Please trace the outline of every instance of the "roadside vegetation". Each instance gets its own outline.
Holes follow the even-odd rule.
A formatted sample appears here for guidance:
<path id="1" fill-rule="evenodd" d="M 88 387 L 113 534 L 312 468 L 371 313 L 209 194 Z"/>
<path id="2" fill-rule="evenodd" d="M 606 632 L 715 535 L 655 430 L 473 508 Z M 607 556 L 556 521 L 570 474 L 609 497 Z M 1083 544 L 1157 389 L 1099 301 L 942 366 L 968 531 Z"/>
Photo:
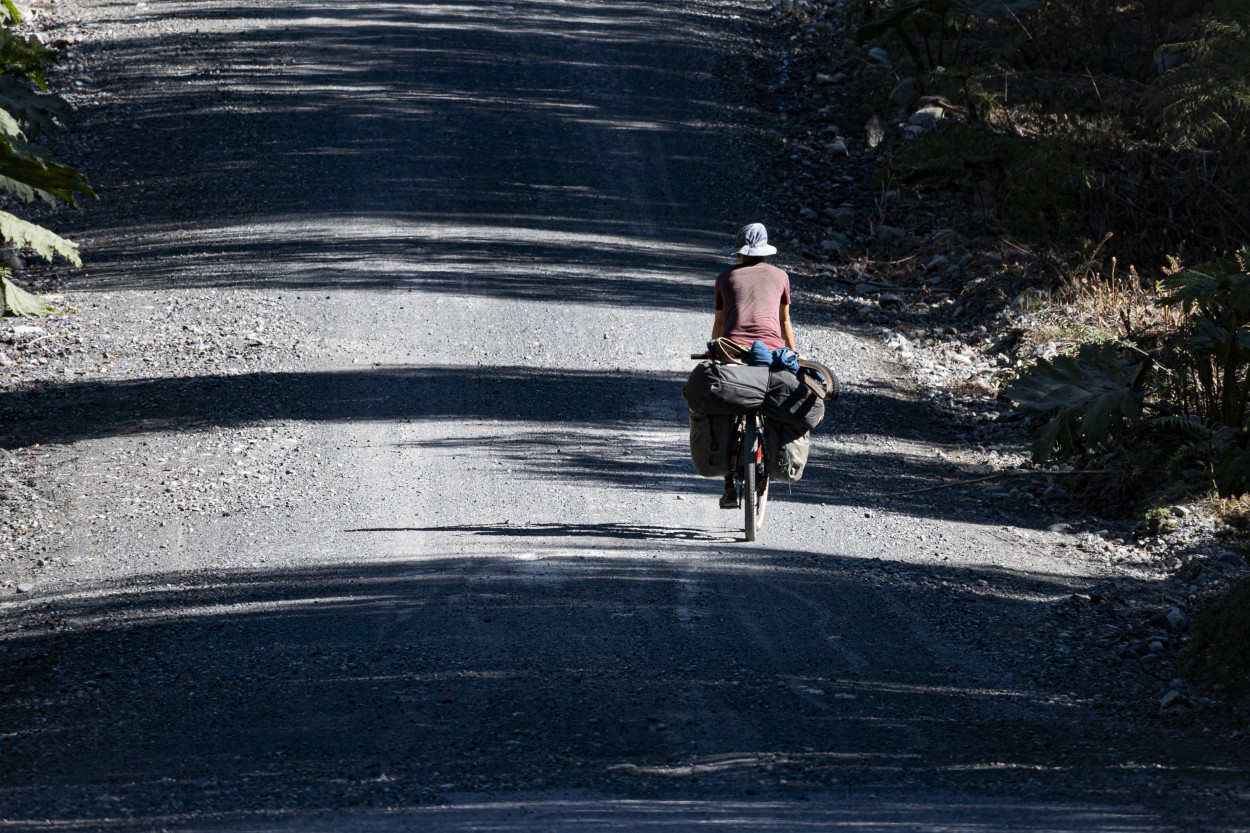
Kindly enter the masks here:
<path id="1" fill-rule="evenodd" d="M 0 236 L 5 243 L 50 261 L 59 256 L 77 265 L 82 265 L 77 245 L 24 216 L 31 204 L 42 203 L 52 207 L 67 205 L 76 208 L 78 199 L 95 196 L 85 175 L 68 165 L 57 162 L 39 142 L 53 132 L 70 126 L 74 110 L 64 99 L 49 90 L 46 72 L 58 54 L 34 38 L 20 34 L 21 13 L 12 0 L 0 0 L 0 196 Z M 0 269 L 0 279 L 4 292 L 4 314 L 37 314 L 43 306 L 37 299 L 11 285 L 9 268 Z"/>
<path id="2" fill-rule="evenodd" d="M 1002 392 L 1017 405 L 1039 415 L 1033 458 L 1038 465 L 1057 458 L 1087 472 L 1096 510 L 1158 520 L 1172 503 L 1205 501 L 1223 515 L 1231 546 L 1245 553 L 1250 534 L 1237 533 L 1250 487 L 1250 5 L 1238 0 L 847 0 L 837 6 L 842 31 L 852 33 L 864 59 L 882 70 L 856 76 L 870 88 L 849 99 L 849 117 L 867 123 L 870 147 L 878 112 L 907 125 L 906 142 L 882 144 L 877 184 L 939 208 L 951 225 L 1027 253 L 1035 267 L 965 291 L 960 307 L 1012 313 L 1021 355 L 1037 355 Z M 1247 589 L 1237 585 L 1197 617 L 1186 664 L 1195 676 L 1238 696 L 1250 690 L 1250 659 L 1244 650 Z M 802 15 L 807 4 L 782 0 L 782 10 Z"/>

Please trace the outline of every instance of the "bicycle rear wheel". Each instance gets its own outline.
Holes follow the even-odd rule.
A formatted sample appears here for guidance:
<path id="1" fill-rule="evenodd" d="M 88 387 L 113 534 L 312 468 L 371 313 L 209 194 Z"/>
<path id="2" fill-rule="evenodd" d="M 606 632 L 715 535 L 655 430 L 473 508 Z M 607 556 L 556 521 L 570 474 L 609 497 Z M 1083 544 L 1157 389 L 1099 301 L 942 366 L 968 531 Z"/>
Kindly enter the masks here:
<path id="1" fill-rule="evenodd" d="M 763 527 L 765 520 L 768 505 L 770 480 L 763 461 L 756 464 L 756 487 L 757 495 L 756 526 L 757 530 Z"/>
<path id="2" fill-rule="evenodd" d="M 740 459 L 742 470 L 742 503 L 744 510 L 745 539 L 749 542 L 756 541 L 757 523 L 757 512 L 759 497 L 756 489 L 757 419 L 756 415 L 748 415 L 744 421 L 743 452 Z"/>

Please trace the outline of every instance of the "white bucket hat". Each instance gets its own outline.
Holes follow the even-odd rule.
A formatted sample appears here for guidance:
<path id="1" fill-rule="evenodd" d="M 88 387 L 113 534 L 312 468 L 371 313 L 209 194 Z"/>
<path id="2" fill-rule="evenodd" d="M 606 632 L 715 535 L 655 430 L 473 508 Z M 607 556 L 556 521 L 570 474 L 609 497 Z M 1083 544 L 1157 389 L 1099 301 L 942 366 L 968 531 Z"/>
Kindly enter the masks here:
<path id="1" fill-rule="evenodd" d="M 752 223 L 743 227 L 738 231 L 735 248 L 726 249 L 726 254 L 739 254 L 750 257 L 765 257 L 777 254 L 777 249 L 768 244 L 768 238 L 767 231 L 764 225 L 759 223 Z"/>

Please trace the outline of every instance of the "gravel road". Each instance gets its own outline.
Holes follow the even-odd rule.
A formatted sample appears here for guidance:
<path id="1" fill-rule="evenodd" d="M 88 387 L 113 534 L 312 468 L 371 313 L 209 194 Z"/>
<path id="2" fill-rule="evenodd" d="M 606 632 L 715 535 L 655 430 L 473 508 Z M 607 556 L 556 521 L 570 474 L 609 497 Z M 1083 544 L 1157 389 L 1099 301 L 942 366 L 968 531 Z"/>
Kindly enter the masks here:
<path id="1" fill-rule="evenodd" d="M 10 527 L 0 580 L 0 830 L 221 831 L 824 829 L 884 831 L 1188 831 L 1249 829 L 1244 744 L 1139 717 L 1114 699 L 1125 670 L 1071 656 L 1055 613 L 1100 580 L 1147 581 L 1048 527 L 1071 519 L 1004 491 L 896 494 L 940 481 L 969 450 L 879 344 L 804 308 L 803 264 L 792 261 L 799 345 L 838 369 L 847 392 L 818 433 L 807 478 L 775 492 L 759 542 L 743 543 L 739 515 L 717 509 L 718 484 L 690 472 L 681 384 L 711 325 L 711 282 L 736 227 L 760 219 L 784 237 L 787 216 L 764 216 L 760 126 L 771 118 L 751 79 L 768 66 L 750 38 L 768 10 L 757 0 L 518 0 L 490 3 L 64 0 L 36 5 L 35 26 L 73 42 L 64 67 L 83 125 L 61 150 L 90 173 L 103 199 L 59 224 L 83 243 L 87 269 L 32 278 L 76 314 L 6 328 L 4 350 L 20 359 L 0 394 Z"/>

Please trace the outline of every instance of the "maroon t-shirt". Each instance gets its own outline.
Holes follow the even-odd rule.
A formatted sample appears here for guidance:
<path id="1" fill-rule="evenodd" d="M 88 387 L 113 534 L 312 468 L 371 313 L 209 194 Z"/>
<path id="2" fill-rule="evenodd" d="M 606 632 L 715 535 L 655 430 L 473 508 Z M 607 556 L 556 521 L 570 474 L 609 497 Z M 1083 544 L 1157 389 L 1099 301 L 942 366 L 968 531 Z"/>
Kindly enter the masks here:
<path id="1" fill-rule="evenodd" d="M 748 347 L 757 339 L 775 351 L 786 346 L 781 331 L 779 316 L 779 309 L 782 304 L 789 305 L 791 301 L 789 280 L 786 272 L 765 262 L 752 265 L 734 267 L 718 275 L 715 285 L 715 309 L 725 312 L 721 336 Z"/>

